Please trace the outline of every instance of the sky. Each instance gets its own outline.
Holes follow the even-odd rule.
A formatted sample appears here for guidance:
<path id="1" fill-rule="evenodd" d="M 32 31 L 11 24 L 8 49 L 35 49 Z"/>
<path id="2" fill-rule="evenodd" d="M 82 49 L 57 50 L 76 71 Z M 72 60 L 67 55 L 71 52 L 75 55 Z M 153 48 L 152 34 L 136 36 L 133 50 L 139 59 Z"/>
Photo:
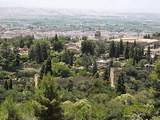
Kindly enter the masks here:
<path id="1" fill-rule="evenodd" d="M 113 11 L 121 12 L 119 11 L 126 12 L 154 12 L 159 13 L 160 11 L 160 6 L 159 8 L 160 2 L 160 0 L 0 0 L 0 7 L 16 7 L 33 8 L 53 8 L 51 9 L 60 8 L 60 9 L 67 8 L 88 9 L 100 10 L 100 9 L 104 10 Z"/>

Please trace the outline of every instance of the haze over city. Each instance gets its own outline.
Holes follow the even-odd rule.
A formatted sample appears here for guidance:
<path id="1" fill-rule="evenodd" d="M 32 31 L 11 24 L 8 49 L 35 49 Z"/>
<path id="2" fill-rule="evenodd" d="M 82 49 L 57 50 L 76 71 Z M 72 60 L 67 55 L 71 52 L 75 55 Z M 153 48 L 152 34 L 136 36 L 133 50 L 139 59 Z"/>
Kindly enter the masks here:
<path id="1" fill-rule="evenodd" d="M 0 0 L 0 7 L 16 7 L 33 8 L 50 8 L 55 9 L 59 8 L 62 9 L 66 8 L 69 9 L 73 8 L 80 9 L 90 9 L 101 10 L 99 9 L 106 10 L 116 12 L 143 12 L 156 13 L 160 11 L 160 6 L 159 8 L 160 1 L 158 0 Z"/>

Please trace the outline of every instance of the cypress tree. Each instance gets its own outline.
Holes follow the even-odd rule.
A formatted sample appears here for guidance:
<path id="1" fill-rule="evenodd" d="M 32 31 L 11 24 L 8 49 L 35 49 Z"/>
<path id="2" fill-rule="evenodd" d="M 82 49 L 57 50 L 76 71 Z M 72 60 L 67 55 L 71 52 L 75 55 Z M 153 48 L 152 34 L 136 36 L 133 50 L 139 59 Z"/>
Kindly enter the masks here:
<path id="1" fill-rule="evenodd" d="M 13 88 L 13 83 L 11 78 L 9 81 L 9 83 L 8 88 L 11 89 Z"/>
<path id="2" fill-rule="evenodd" d="M 114 57 L 118 58 L 120 55 L 120 44 L 118 42 L 115 47 L 115 50 Z"/>
<path id="3" fill-rule="evenodd" d="M 121 38 L 120 43 L 120 47 L 119 51 L 121 55 L 123 54 L 124 50 L 123 40 Z"/>
<path id="4" fill-rule="evenodd" d="M 150 46 L 148 46 L 147 53 L 147 58 L 148 62 L 151 62 L 151 53 Z"/>
<path id="5" fill-rule="evenodd" d="M 110 44 L 109 53 L 110 58 L 111 57 L 115 57 L 115 44 L 113 40 Z"/>
<path id="6" fill-rule="evenodd" d="M 7 80 L 5 80 L 4 85 L 5 90 L 8 90 L 9 88 Z"/>
<path id="7" fill-rule="evenodd" d="M 46 75 L 49 71 L 52 76 L 52 67 L 51 58 L 49 56 L 46 62 L 44 71 L 45 75 Z"/>
<path id="8" fill-rule="evenodd" d="M 136 39 L 133 44 L 134 48 L 137 46 Z"/>
<path id="9" fill-rule="evenodd" d="M 118 76 L 117 87 L 117 92 L 121 94 L 125 94 L 126 93 L 126 89 L 124 83 L 125 85 L 124 78 L 124 73 L 121 73 L 119 77 Z"/>
<path id="10" fill-rule="evenodd" d="M 127 41 L 125 49 L 124 54 L 125 59 L 129 59 L 129 43 Z"/>
<path id="11" fill-rule="evenodd" d="M 41 52 L 41 48 L 39 43 L 37 43 L 35 47 L 35 59 L 37 63 L 41 63 L 43 60 L 42 59 Z"/>
<path id="12" fill-rule="evenodd" d="M 132 45 L 129 51 L 129 57 L 132 58 L 134 57 L 134 45 Z"/>

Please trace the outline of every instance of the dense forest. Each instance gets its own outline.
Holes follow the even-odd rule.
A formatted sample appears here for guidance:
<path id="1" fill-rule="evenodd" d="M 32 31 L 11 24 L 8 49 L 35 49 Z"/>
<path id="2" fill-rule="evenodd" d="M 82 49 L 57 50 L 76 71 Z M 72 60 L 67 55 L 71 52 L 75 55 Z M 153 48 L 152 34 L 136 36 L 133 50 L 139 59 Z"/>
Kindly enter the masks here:
<path id="1" fill-rule="evenodd" d="M 0 120 L 160 120 L 160 61 L 159 56 L 151 57 L 151 49 L 149 45 L 145 53 L 145 47 L 139 44 L 135 40 L 133 44 L 128 42 L 124 43 L 122 39 L 118 42 L 105 40 L 89 40 L 86 36 L 82 37 L 82 40 L 73 39 L 67 36 L 67 37 L 55 35 L 55 37 L 36 40 L 31 36 L 22 37 L 22 36 L 10 39 L 0 39 Z M 66 47 L 67 44 L 80 42 L 81 41 L 79 50 L 71 50 Z M 114 82 L 114 88 L 111 84 L 111 70 L 120 68 L 120 72 L 115 73 L 116 79 Z M 100 59 L 109 60 L 103 68 L 100 68 L 97 60 Z M 158 34 L 157 33 L 152 36 L 158 38 Z M 150 38 L 147 34 L 145 37 Z"/>

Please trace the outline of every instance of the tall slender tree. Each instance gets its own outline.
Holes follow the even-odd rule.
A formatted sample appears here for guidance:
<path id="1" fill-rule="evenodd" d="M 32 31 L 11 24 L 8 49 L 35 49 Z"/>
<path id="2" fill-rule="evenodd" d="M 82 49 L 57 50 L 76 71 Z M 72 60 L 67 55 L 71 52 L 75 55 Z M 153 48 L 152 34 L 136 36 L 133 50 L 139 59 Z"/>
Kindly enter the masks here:
<path id="1" fill-rule="evenodd" d="M 124 50 L 123 40 L 121 38 L 120 40 L 120 44 L 119 47 L 120 45 L 119 51 L 121 55 L 123 54 Z"/>
<path id="2" fill-rule="evenodd" d="M 129 43 L 127 41 L 125 49 L 124 54 L 125 59 L 129 59 Z"/>
<path id="3" fill-rule="evenodd" d="M 151 62 L 151 53 L 150 46 L 148 46 L 147 53 L 147 57 L 146 55 L 148 62 Z"/>
<path id="4" fill-rule="evenodd" d="M 49 56 L 45 64 L 45 67 L 44 72 L 46 76 L 49 72 L 52 76 L 52 67 L 51 58 Z"/>
<path id="5" fill-rule="evenodd" d="M 110 44 L 109 53 L 110 58 L 111 57 L 115 57 L 115 42 L 113 40 Z"/>
<path id="6" fill-rule="evenodd" d="M 117 87 L 117 92 L 121 94 L 125 94 L 126 92 L 125 84 L 124 79 L 124 73 L 121 73 L 119 77 L 118 76 Z"/>

